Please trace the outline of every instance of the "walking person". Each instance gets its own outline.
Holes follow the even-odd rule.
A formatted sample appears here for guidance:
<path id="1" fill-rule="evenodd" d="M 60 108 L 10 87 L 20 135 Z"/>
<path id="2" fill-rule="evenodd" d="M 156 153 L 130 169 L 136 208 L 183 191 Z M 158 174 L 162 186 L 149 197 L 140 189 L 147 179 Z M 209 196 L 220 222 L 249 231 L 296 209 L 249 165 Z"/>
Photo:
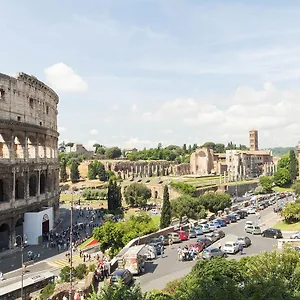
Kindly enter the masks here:
<path id="1" fill-rule="evenodd" d="M 241 242 L 239 245 L 239 250 L 241 256 L 243 253 L 243 245 Z"/>

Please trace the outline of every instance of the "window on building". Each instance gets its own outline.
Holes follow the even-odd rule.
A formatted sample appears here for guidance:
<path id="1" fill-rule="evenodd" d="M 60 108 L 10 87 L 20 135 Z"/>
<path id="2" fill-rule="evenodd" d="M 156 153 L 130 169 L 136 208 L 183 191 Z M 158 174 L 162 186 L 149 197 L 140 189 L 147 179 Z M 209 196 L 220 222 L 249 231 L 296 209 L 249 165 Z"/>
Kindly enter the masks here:
<path id="1" fill-rule="evenodd" d="M 46 109 L 46 113 L 48 116 L 49 112 L 49 106 L 47 104 Z"/>
<path id="2" fill-rule="evenodd" d="M 0 89 L 0 100 L 5 100 L 5 91 L 2 89 Z"/>
<path id="3" fill-rule="evenodd" d="M 19 115 L 17 118 L 18 121 L 21 121 L 21 117 Z"/>
<path id="4" fill-rule="evenodd" d="M 31 97 L 29 100 L 29 104 L 32 109 L 34 108 L 34 101 Z"/>
<path id="5" fill-rule="evenodd" d="M 41 127 L 43 125 L 41 121 L 40 124 Z"/>

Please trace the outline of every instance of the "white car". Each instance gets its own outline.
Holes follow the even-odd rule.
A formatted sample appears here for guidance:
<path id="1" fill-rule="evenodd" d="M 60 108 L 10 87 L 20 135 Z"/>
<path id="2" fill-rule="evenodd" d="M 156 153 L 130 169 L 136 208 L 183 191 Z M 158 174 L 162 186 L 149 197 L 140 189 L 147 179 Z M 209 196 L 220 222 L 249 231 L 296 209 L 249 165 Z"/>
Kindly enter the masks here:
<path id="1" fill-rule="evenodd" d="M 202 224 L 198 225 L 201 226 L 203 233 L 209 233 L 211 230 L 209 226 L 207 225 L 209 224 Z"/>
<path id="2" fill-rule="evenodd" d="M 239 244 L 234 242 L 226 242 L 223 249 L 225 253 L 232 254 L 236 254 L 239 250 Z"/>
<path id="3" fill-rule="evenodd" d="M 245 231 L 248 226 L 253 226 L 254 225 L 252 221 L 246 221 L 245 226 Z"/>
<path id="4" fill-rule="evenodd" d="M 210 223 L 208 224 L 210 231 L 213 231 L 217 229 L 217 227 L 212 223 Z"/>
<path id="5" fill-rule="evenodd" d="M 257 209 L 253 207 L 251 208 L 249 208 L 247 212 L 249 213 L 247 214 L 255 214 L 257 211 Z"/>
<path id="6" fill-rule="evenodd" d="M 289 237 L 292 239 L 300 239 L 300 231 L 298 231 L 294 233 Z"/>

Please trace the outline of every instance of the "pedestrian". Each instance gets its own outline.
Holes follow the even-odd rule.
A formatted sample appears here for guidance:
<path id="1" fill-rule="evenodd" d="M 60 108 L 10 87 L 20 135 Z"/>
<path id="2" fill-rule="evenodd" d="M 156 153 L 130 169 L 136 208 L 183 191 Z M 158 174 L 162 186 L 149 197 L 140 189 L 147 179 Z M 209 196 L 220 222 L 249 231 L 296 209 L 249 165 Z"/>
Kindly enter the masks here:
<path id="1" fill-rule="evenodd" d="M 83 262 L 85 262 L 86 258 L 85 253 L 83 256 Z"/>
<path id="2" fill-rule="evenodd" d="M 169 237 L 169 242 L 168 240 L 169 244 L 169 248 L 171 248 L 172 244 L 172 237 Z"/>
<path id="3" fill-rule="evenodd" d="M 218 244 L 218 249 L 221 250 L 221 245 L 219 241 Z"/>
<path id="4" fill-rule="evenodd" d="M 241 242 L 239 245 L 239 250 L 241 256 L 243 253 L 243 245 Z"/>
<path id="5" fill-rule="evenodd" d="M 177 250 L 178 260 L 181 261 L 182 254 L 182 250 L 180 246 L 179 246 Z"/>

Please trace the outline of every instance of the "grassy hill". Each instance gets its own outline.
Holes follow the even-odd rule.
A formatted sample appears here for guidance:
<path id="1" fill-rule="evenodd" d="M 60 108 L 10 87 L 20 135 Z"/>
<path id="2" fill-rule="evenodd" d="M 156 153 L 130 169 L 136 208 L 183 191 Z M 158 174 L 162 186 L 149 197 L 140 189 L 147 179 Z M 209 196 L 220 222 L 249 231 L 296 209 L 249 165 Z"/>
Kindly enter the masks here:
<path id="1" fill-rule="evenodd" d="M 294 150 L 297 154 L 297 148 L 295 147 L 277 147 L 269 149 L 272 150 L 273 156 L 281 156 L 287 153 L 291 150 Z"/>

